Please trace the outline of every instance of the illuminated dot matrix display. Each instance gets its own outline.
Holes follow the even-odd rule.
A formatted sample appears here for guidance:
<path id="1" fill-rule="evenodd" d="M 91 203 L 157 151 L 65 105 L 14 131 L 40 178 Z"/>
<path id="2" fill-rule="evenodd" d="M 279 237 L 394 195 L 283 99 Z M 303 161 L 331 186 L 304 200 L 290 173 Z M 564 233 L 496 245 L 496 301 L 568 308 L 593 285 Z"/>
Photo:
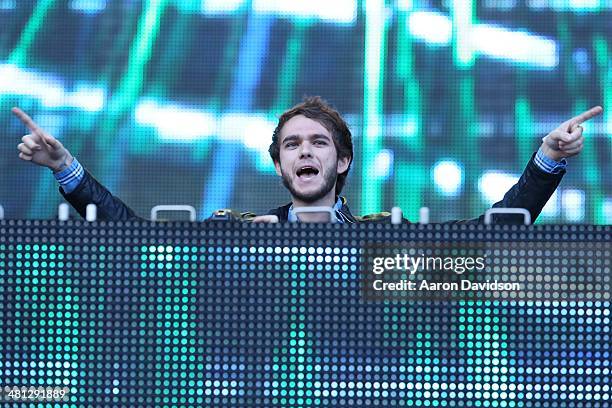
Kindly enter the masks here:
<path id="1" fill-rule="evenodd" d="M 439 241 L 508 241 L 544 240 L 562 243 L 590 241 L 611 242 L 610 228 L 589 226 L 489 227 L 479 225 L 402 227 L 387 225 L 340 226 L 321 225 L 254 225 L 223 223 L 95 223 L 28 221 L 0 221 L 0 386 L 69 387 L 67 402 L 56 406 L 212 406 L 216 407 L 265 406 L 560 407 L 610 407 L 610 300 L 556 302 L 547 300 L 526 302 L 512 301 L 367 301 L 360 294 L 360 255 L 364 241 L 399 242 L 415 238 Z M 589 267 L 570 263 L 554 273 L 587 276 Z M 565 257 L 564 249 L 537 254 L 541 257 Z M 528 254 L 504 254 L 510 266 Z"/>

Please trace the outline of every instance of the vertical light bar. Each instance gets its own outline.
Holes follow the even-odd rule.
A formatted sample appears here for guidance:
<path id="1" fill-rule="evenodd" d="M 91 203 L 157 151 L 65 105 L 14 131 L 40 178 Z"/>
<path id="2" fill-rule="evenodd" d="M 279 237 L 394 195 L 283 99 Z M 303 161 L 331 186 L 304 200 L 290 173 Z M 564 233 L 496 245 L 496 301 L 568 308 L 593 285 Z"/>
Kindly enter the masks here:
<path id="1" fill-rule="evenodd" d="M 385 8 L 384 0 L 364 0 L 365 30 L 364 77 L 364 103 L 363 152 L 361 212 L 365 214 L 381 211 L 382 180 L 373 176 L 375 168 L 375 158 L 381 147 L 384 72 L 386 35 Z"/>
<path id="2" fill-rule="evenodd" d="M 240 49 L 243 39 L 244 32 L 248 27 L 245 26 L 243 17 L 249 12 L 250 8 L 243 4 L 240 8 L 235 11 L 236 15 L 235 18 L 230 19 L 230 25 L 227 38 L 224 43 L 222 57 L 218 64 L 219 68 L 217 76 L 214 80 L 214 89 L 211 95 L 211 100 L 210 105 L 213 106 L 215 111 L 219 112 L 225 110 L 223 106 L 223 97 L 226 89 L 231 88 L 231 84 L 234 76 L 233 72 L 235 67 L 236 62 L 239 58 L 240 53 Z M 203 158 L 206 156 L 200 156 Z"/>
<path id="3" fill-rule="evenodd" d="M 463 68 L 468 68 L 472 66 L 474 62 L 474 57 L 473 44 L 471 37 L 472 27 L 474 23 L 474 7 L 473 0 L 452 0 L 452 10 L 454 53 L 455 62 L 458 67 Z"/>
<path id="4" fill-rule="evenodd" d="M 602 94 L 602 105 L 604 108 L 601 130 L 604 136 L 602 143 L 605 143 L 605 135 L 612 140 L 612 87 L 609 85 L 612 84 L 612 64 L 609 62 L 612 57 L 605 37 L 596 34 L 593 41 L 594 45 L 595 60 L 599 71 L 600 87 Z M 599 224 L 607 224 L 611 222 L 607 211 L 607 201 L 602 192 L 598 190 L 598 195 L 595 199 L 595 218 L 594 223 Z M 594 144 L 592 140 L 585 143 L 585 146 Z"/>
<path id="5" fill-rule="evenodd" d="M 471 39 L 471 32 L 473 27 L 474 5 L 472 0 L 453 0 L 451 9 L 453 28 L 452 42 L 454 63 L 458 70 L 457 87 L 457 98 L 458 108 L 456 132 L 452 136 L 452 143 L 455 152 L 460 152 L 461 157 L 464 161 L 466 194 L 473 194 L 477 176 L 474 172 L 478 164 L 478 159 L 474 158 L 475 152 L 478 152 L 478 141 L 475 127 L 476 119 L 473 74 L 471 70 L 474 64 L 474 58 L 473 45 Z M 479 203 L 475 200 L 469 200 L 468 211 L 472 213 L 478 213 L 481 209 Z"/>
<path id="6" fill-rule="evenodd" d="M 398 81 L 403 87 L 403 124 L 404 132 L 401 136 L 410 150 L 414 152 L 419 161 L 416 165 L 417 169 L 409 169 L 410 165 L 397 166 L 395 174 L 395 185 L 400 187 L 395 189 L 395 199 L 393 204 L 399 206 L 406 215 L 410 218 L 416 219 L 422 204 L 422 191 L 427 182 L 422 170 L 425 166 L 423 153 L 424 143 L 421 127 L 422 122 L 421 91 L 414 67 L 413 50 L 412 43 L 413 39 L 408 22 L 413 6 L 411 0 L 398 5 L 397 71 Z"/>
<path id="7" fill-rule="evenodd" d="M 48 13 L 56 1 L 57 0 L 41 0 L 36 2 L 33 12 L 24 29 L 21 34 L 19 42 L 8 58 L 8 63 L 21 66 L 27 61 L 27 54 L 37 34 L 41 28 Z"/>
<path id="8" fill-rule="evenodd" d="M 468 196 L 475 194 L 475 187 L 477 183 L 478 176 L 475 172 L 479 165 L 480 159 L 475 157 L 479 151 L 479 140 L 476 128 L 477 116 L 475 105 L 475 95 L 473 71 L 458 71 L 459 80 L 458 109 L 458 123 L 456 127 L 457 132 L 452 135 L 453 139 L 452 143 L 455 151 L 460 153 L 464 162 L 465 174 L 465 190 Z M 476 200 L 469 200 L 468 209 L 469 213 L 478 213 L 482 211 L 481 204 Z"/>
<path id="9" fill-rule="evenodd" d="M 302 51 L 304 47 L 304 40 L 307 29 L 311 23 L 307 20 L 299 19 L 294 22 L 288 38 L 283 63 L 280 70 L 277 82 L 278 85 L 276 97 L 273 107 L 273 112 L 280 113 L 292 106 L 293 102 L 293 94 L 295 87 L 301 62 Z"/>
<path id="10" fill-rule="evenodd" d="M 592 162 L 597 157 L 592 143 L 588 143 L 588 138 L 577 162 L 581 167 L 581 171 L 584 176 L 586 187 L 586 192 L 592 198 L 585 201 L 565 200 L 565 192 L 562 197 L 562 205 L 565 218 L 571 221 L 578 221 L 595 222 L 602 199 L 598 181 L 600 180 L 598 165 Z M 570 116 L 576 115 L 584 111 L 588 104 L 582 97 L 586 83 L 586 77 L 578 70 L 571 51 L 574 47 L 574 39 L 571 34 L 569 15 L 561 14 L 558 20 L 557 35 L 560 46 L 560 65 L 565 68 L 563 74 L 567 83 L 568 93 L 574 102 Z M 584 208 L 570 208 L 574 206 L 586 207 Z M 568 194 L 568 197 L 579 196 Z M 587 123 L 587 127 L 591 124 Z"/>
<path id="11" fill-rule="evenodd" d="M 515 129 L 518 146 L 518 158 L 520 166 L 524 166 L 529 160 L 533 152 L 534 132 L 533 120 L 530 103 L 524 95 L 520 95 L 515 102 Z M 520 92 L 524 91 L 523 87 L 519 86 Z"/>
<path id="12" fill-rule="evenodd" d="M 110 108 L 111 113 L 119 113 L 124 109 L 130 107 L 138 96 L 142 86 L 145 68 L 151 56 L 153 46 L 156 40 L 159 29 L 161 17 L 168 0 L 152 0 L 145 3 L 147 8 L 144 11 L 138 25 L 138 30 L 135 36 L 135 40 L 131 49 L 127 69 L 121 80 L 116 97 L 111 101 Z"/>
<path id="13" fill-rule="evenodd" d="M 310 19 L 298 19 L 293 22 L 286 47 L 282 65 L 276 82 L 277 86 L 275 100 L 272 106 L 272 113 L 278 117 L 287 109 L 298 101 L 293 99 L 298 75 L 302 61 L 303 51 L 306 47 L 305 42 L 305 36 L 312 23 Z M 270 158 L 266 155 L 264 160 L 260 154 L 257 161 L 257 169 L 262 172 L 268 172 L 274 175 L 274 167 Z"/>
<path id="14" fill-rule="evenodd" d="M 512 330 L 511 326 L 507 323 L 508 319 L 497 315 L 494 308 L 490 306 L 492 302 L 468 301 L 459 301 L 458 306 L 459 323 L 458 328 L 462 336 L 459 347 L 467 356 L 466 361 L 468 372 L 474 374 L 467 376 L 468 381 L 480 377 L 484 383 L 489 382 L 491 377 L 504 384 L 512 381 L 512 376 L 508 374 L 508 368 L 517 366 L 518 362 L 514 357 L 507 341 L 508 335 Z M 499 369 L 498 374 L 490 375 L 485 369 L 489 364 Z M 482 351 L 482 354 L 470 355 L 469 349 Z"/>
<path id="15" fill-rule="evenodd" d="M 277 348 L 272 358 L 273 379 L 272 386 L 277 389 L 272 389 L 272 405 L 286 405 L 284 398 L 276 398 L 280 390 L 281 397 L 285 391 L 293 391 L 298 398 L 295 406 L 318 406 L 322 402 L 313 394 L 309 403 L 299 400 L 302 396 L 306 397 L 308 392 L 316 389 L 315 378 L 303 375 L 306 373 L 315 372 L 312 362 L 312 350 L 309 344 L 313 335 L 306 331 L 305 317 L 307 308 L 303 302 L 293 302 L 290 306 L 290 330 L 284 338 L 289 342 L 283 347 Z M 292 262 L 296 269 L 287 272 L 290 278 L 291 296 L 296 299 L 302 299 L 306 291 L 301 284 L 305 281 L 307 275 L 314 272 L 314 266 L 309 262 L 300 261 L 300 257 L 292 255 Z M 279 371 L 280 366 L 286 367 Z"/>
<path id="16" fill-rule="evenodd" d="M 156 41 L 162 15 L 169 0 L 152 0 L 143 3 L 144 9 L 139 21 L 138 26 L 130 52 L 127 68 L 113 97 L 109 103 L 109 107 L 101 125 L 100 135 L 97 140 L 99 148 L 105 148 L 116 134 L 117 127 L 123 113 L 134 105 L 138 98 L 142 89 L 145 70 L 151 56 L 153 46 Z M 112 154 L 106 154 L 101 162 L 101 175 L 108 174 L 116 163 L 117 158 Z"/>
<path id="17" fill-rule="evenodd" d="M 586 201 L 585 218 L 579 219 L 588 222 L 592 222 L 595 224 L 604 224 L 605 220 L 604 207 L 605 197 L 601 188 L 602 180 L 600 169 L 597 163 L 596 143 L 593 137 L 594 132 L 586 133 L 586 140 L 583 146 L 583 150 L 580 155 L 582 158 L 581 162 L 583 167 L 582 170 L 587 188 L 587 193 L 591 198 Z M 574 111 L 573 115 L 577 115 L 590 107 L 588 103 L 582 99 L 577 99 L 574 105 Z M 589 122 L 585 126 L 592 126 Z M 574 201 L 569 201 L 570 205 Z M 584 200 L 581 205 L 585 205 Z"/>
<path id="18" fill-rule="evenodd" d="M 598 35 L 593 39 L 594 46 L 595 60 L 600 74 L 599 75 L 602 93 L 602 105 L 604 108 L 602 133 L 607 134 L 608 137 L 612 138 L 612 87 L 609 85 L 612 84 L 612 65 L 609 61 L 612 59 L 612 55 L 608 47 L 608 43 L 604 36 Z"/>
<path id="19" fill-rule="evenodd" d="M 395 202 L 392 204 L 400 207 L 405 217 L 413 221 L 419 219 L 420 208 L 423 204 L 422 197 L 423 186 L 429 181 L 428 175 L 425 170 L 425 166 L 422 162 L 418 163 L 410 163 L 404 162 L 398 163 L 395 167 L 396 181 L 395 196 Z M 416 186 L 417 191 L 413 191 L 414 186 Z"/>

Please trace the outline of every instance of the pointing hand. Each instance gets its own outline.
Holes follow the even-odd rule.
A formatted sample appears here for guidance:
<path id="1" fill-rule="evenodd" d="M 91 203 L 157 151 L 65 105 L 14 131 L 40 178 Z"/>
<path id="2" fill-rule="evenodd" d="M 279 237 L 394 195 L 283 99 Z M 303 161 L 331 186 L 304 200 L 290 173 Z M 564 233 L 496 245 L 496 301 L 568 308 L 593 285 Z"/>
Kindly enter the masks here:
<path id="1" fill-rule="evenodd" d="M 42 129 L 24 112 L 16 107 L 12 109 L 13 114 L 29 129 L 31 133 L 22 137 L 22 142 L 17 147 L 19 151 L 19 158 L 26 161 L 30 161 L 38 165 L 46 167 L 52 170 L 56 173 L 61 171 L 70 166 L 72 162 L 73 158 L 69 151 L 55 138 Z"/>
<path id="2" fill-rule="evenodd" d="M 582 123 L 602 113 L 603 109 L 598 105 L 575 117 L 570 119 L 562 124 L 542 139 L 542 150 L 545 155 L 556 161 L 579 154 L 583 147 L 584 138 L 582 134 L 583 132 Z"/>

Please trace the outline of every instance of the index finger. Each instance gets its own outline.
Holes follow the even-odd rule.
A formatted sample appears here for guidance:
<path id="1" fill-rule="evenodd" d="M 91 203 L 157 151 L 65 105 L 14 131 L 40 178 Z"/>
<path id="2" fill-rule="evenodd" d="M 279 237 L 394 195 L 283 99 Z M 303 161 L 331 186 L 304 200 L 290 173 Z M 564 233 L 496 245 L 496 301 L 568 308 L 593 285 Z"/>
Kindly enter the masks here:
<path id="1" fill-rule="evenodd" d="M 571 130 L 577 125 L 579 125 L 588 120 L 602 113 L 603 109 L 601 106 L 595 106 L 588 110 L 573 118 L 569 120 Z"/>
<path id="2" fill-rule="evenodd" d="M 29 129 L 34 133 L 41 135 L 44 133 L 30 117 L 23 111 L 17 107 L 13 107 L 11 111 L 24 124 Z"/>

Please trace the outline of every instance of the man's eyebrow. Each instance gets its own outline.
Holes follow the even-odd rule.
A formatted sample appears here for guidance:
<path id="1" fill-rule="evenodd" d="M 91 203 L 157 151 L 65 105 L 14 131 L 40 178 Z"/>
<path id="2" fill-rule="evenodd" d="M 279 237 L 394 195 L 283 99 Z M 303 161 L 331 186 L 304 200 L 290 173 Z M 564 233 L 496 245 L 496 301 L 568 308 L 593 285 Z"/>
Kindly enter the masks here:
<path id="1" fill-rule="evenodd" d="M 299 138 L 299 136 L 295 135 L 290 135 L 286 136 L 283 140 L 282 143 L 284 143 L 290 140 L 295 140 Z"/>
<path id="2" fill-rule="evenodd" d="M 315 133 L 308 136 L 305 138 L 318 139 L 325 139 L 329 141 L 332 139 L 328 136 L 329 135 L 319 133 Z M 288 141 L 293 141 L 302 138 L 302 136 L 298 135 L 288 135 L 283 139 L 282 143 L 284 143 Z"/>

